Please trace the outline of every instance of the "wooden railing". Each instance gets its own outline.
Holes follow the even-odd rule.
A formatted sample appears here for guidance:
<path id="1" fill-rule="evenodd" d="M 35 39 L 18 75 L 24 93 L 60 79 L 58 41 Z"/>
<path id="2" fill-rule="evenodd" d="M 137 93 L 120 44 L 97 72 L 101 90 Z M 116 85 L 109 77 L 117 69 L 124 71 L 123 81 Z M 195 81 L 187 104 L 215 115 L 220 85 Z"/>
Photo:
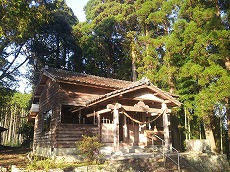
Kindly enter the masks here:
<path id="1" fill-rule="evenodd" d="M 154 134 L 152 136 L 152 146 L 154 146 L 154 137 L 160 140 L 161 141 L 161 145 L 162 149 L 161 151 L 158 147 L 158 150 L 162 153 L 163 157 L 163 159 L 167 158 L 171 160 L 173 163 L 177 165 L 178 171 L 179 172 L 180 172 L 180 154 L 178 150 L 171 146 L 170 145 L 170 149 L 166 148 L 165 145 L 165 141 L 161 138 L 158 136 Z M 177 162 L 171 158 L 169 153 L 172 151 L 174 151 L 177 155 Z M 164 160 L 164 164 L 165 166 L 165 162 Z"/>

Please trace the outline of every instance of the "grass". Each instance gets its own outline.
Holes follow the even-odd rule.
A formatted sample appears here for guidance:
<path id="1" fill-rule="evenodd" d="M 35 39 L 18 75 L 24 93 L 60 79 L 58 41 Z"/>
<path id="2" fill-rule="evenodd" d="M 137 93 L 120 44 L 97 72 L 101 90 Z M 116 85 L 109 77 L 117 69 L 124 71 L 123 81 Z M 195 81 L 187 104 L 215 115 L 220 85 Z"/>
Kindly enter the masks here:
<path id="1" fill-rule="evenodd" d="M 29 170 L 45 170 L 57 168 L 69 170 L 73 169 L 77 167 L 92 165 L 96 165 L 96 163 L 94 162 L 71 163 L 67 163 L 61 160 L 61 161 L 56 162 L 53 160 L 48 158 L 46 159 L 41 159 L 37 157 L 33 157 L 35 158 L 31 161 L 29 161 L 27 157 L 28 153 L 32 151 L 31 149 L 18 147 L 11 147 L 3 146 L 5 147 L 0 147 L 0 167 L 3 167 L 8 169 L 9 171 L 12 165 L 16 165 L 17 168 Z"/>
<path id="2" fill-rule="evenodd" d="M 42 170 L 57 169 L 74 169 L 76 167 L 87 166 L 92 165 L 96 165 L 96 163 L 92 162 L 73 163 L 69 163 L 62 161 L 64 160 L 56 161 L 54 160 L 49 158 L 45 159 L 38 159 L 35 157 L 33 161 L 30 162 L 27 166 L 27 170 Z"/>

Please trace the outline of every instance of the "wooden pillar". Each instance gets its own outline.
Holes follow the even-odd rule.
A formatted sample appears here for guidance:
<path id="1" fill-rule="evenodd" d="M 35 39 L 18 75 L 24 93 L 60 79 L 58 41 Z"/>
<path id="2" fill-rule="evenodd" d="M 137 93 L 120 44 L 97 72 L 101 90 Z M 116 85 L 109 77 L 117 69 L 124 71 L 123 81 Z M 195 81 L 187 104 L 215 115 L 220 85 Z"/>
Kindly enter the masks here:
<path id="1" fill-rule="evenodd" d="M 115 151 L 119 151 L 119 112 L 120 104 L 118 104 L 116 103 L 114 107 L 113 116 L 114 128 L 113 126 L 114 141 L 114 149 Z"/>
<path id="2" fill-rule="evenodd" d="M 127 122 L 127 118 L 124 114 L 124 123 L 123 130 L 124 142 L 127 142 L 128 140 L 128 133 Z"/>
<path id="3" fill-rule="evenodd" d="M 98 126 L 98 135 L 101 143 L 102 140 L 101 135 L 101 117 L 97 112 L 96 114 Z"/>
<path id="4" fill-rule="evenodd" d="M 167 111 L 167 105 L 164 103 L 162 103 L 163 117 L 163 123 L 164 133 L 165 147 L 167 149 L 169 149 L 170 142 L 169 131 L 169 121 Z"/>
<path id="5" fill-rule="evenodd" d="M 114 140 L 113 138 L 114 142 L 114 151 L 119 151 L 119 109 L 121 108 L 121 104 L 117 103 L 115 105 L 111 104 L 109 104 L 107 105 L 107 109 L 113 109 L 113 130 Z"/>

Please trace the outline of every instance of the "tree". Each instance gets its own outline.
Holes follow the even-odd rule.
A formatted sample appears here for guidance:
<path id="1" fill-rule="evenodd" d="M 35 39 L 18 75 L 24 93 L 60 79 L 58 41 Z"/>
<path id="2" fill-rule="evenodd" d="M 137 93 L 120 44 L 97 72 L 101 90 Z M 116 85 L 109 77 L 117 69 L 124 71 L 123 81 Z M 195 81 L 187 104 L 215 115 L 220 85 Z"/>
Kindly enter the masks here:
<path id="1" fill-rule="evenodd" d="M 82 71 L 81 51 L 77 41 L 74 38 L 72 30 L 72 26 L 78 22 L 77 18 L 74 15 L 72 11 L 66 4 L 64 0 L 57 0 L 50 3 L 46 4 L 46 9 L 48 12 L 48 17 L 47 22 L 42 25 L 38 28 L 38 32 L 32 37 L 30 43 L 29 48 L 33 55 L 29 62 L 33 67 L 31 72 L 32 74 L 32 82 L 36 83 L 38 76 L 39 71 L 46 66 L 52 67 L 60 69 L 66 69 L 74 71 Z"/>
<path id="2" fill-rule="evenodd" d="M 21 76 L 20 69 L 22 66 L 27 67 L 28 74 L 33 84 L 37 82 L 39 70 L 46 65 L 58 68 L 67 68 L 70 70 L 77 70 L 81 71 L 80 49 L 72 34 L 72 25 L 78 22 L 71 9 L 67 7 L 64 0 L 59 0 L 51 1 L 47 0 L 37 1 L 28 0 L 22 1 L 15 0 L 9 1 L 4 0 L 0 2 L 0 17 L 1 21 L 0 26 L 0 94 L 1 123 L 9 129 L 4 135 L 7 135 L 6 142 L 16 143 L 10 139 L 15 136 L 17 126 L 22 124 L 17 122 L 20 121 L 18 117 L 26 112 L 26 108 L 21 106 L 25 99 L 28 102 L 26 98 L 21 95 L 15 99 L 21 102 L 10 102 L 15 91 L 13 91 L 17 83 L 16 77 Z M 29 62 L 28 66 L 25 65 Z"/>
<path id="3" fill-rule="evenodd" d="M 46 65 L 58 68 L 67 68 L 71 70 L 80 70 L 80 64 L 81 60 L 78 59 L 80 50 L 72 36 L 72 25 L 76 23 L 77 20 L 71 9 L 67 7 L 64 0 L 46 1 L 39 1 L 37 2 L 29 0 L 24 1 L 3 1 L 0 8 L 1 12 L 0 16 L 1 18 L 0 33 L 1 37 L 0 54 L 0 69 L 1 67 L 0 80 L 3 86 L 12 86 L 16 77 L 20 72 L 19 68 L 29 62 L 33 69 L 30 68 L 29 72 L 34 74 L 36 79 L 37 72 Z"/>
<path id="4" fill-rule="evenodd" d="M 137 72 L 138 70 L 139 77 L 147 76 L 153 83 L 157 85 L 161 88 L 174 93 L 175 87 L 174 78 L 174 74 L 176 70 L 172 65 L 171 58 L 172 58 L 168 50 L 167 43 L 170 34 L 172 30 L 172 27 L 176 19 L 179 10 L 178 6 L 178 2 L 175 0 L 171 0 L 167 1 L 159 0 L 152 1 L 148 0 L 142 1 L 144 0 L 136 1 L 135 5 L 139 7 L 136 12 L 140 27 L 141 31 L 138 37 L 142 49 L 138 51 L 140 51 L 141 58 L 138 67 Z"/>
<path id="5" fill-rule="evenodd" d="M 19 145 L 24 141 L 28 139 L 32 140 L 31 139 L 32 134 L 31 132 L 31 128 L 29 124 L 26 124 L 27 120 L 27 116 L 29 109 L 31 94 L 21 93 L 17 92 L 13 92 L 13 94 L 12 95 L 8 97 L 8 101 L 7 102 L 6 101 L 4 106 L 0 106 L 0 125 L 8 129 L 7 131 L 3 133 L 3 144 L 14 145 Z"/>
<path id="6" fill-rule="evenodd" d="M 29 58 L 32 58 L 31 54 L 28 50 L 28 43 L 30 39 L 34 34 L 37 30 L 37 26 L 45 22 L 44 15 L 45 11 L 44 9 L 44 5 L 40 5 L 38 6 L 31 1 L 27 0 L 28 1 L 8 1 L 2 0 L 0 8 L 0 16 L 1 20 L 0 29 L 0 67 L 1 71 L 0 76 L 0 81 L 2 86 L 11 86 L 15 80 L 15 76 L 19 75 L 19 68 L 27 62 Z"/>
<path id="7" fill-rule="evenodd" d="M 184 1 L 172 0 L 167 1 L 159 0 L 110 1 L 92 0 L 85 6 L 87 21 L 86 23 L 82 23 L 77 27 L 81 37 L 80 41 L 83 48 L 83 55 L 86 66 L 85 71 L 104 76 L 116 76 L 116 71 L 121 71 L 122 65 L 114 66 L 111 64 L 121 62 L 116 59 L 129 59 L 127 72 L 130 76 L 132 70 L 133 80 L 146 76 L 155 84 L 160 88 L 180 95 L 180 98 L 184 105 L 187 114 L 192 125 L 190 125 L 194 138 L 199 137 L 199 132 L 195 132 L 200 126 L 212 129 L 216 127 L 214 122 L 216 117 L 215 112 L 215 107 L 220 104 L 225 105 L 229 114 L 229 83 L 229 46 L 229 13 L 229 3 L 223 0 L 200 1 L 196 0 L 186 0 Z M 134 76 L 137 71 L 138 77 Z"/>
<path id="8" fill-rule="evenodd" d="M 125 32 L 124 27 L 122 27 L 122 23 L 118 20 L 119 15 L 122 11 L 122 2 L 118 1 L 105 1 L 107 2 L 100 1 L 96 1 L 91 0 L 87 4 L 85 8 L 87 21 L 84 23 L 80 23 L 78 28 L 80 28 L 82 37 L 81 38 L 81 46 L 83 50 L 83 54 L 85 66 L 85 72 L 98 75 L 103 76 L 130 80 L 131 67 L 131 60 L 129 57 L 129 51 L 127 48 L 127 43 L 124 36 Z"/>
<path id="9" fill-rule="evenodd" d="M 226 99 L 230 97 L 229 90 L 229 82 L 230 77 L 228 68 L 226 64 L 227 58 L 229 55 L 229 41 L 230 33 L 226 26 L 226 22 L 220 14 L 220 1 L 198 1 L 194 0 L 192 1 L 185 1 L 180 4 L 180 9 L 178 18 L 174 26 L 173 31 L 168 42 L 168 50 L 172 57 L 172 64 L 178 69 L 175 77 L 175 81 L 178 92 L 181 96 L 181 100 L 187 108 L 189 113 L 190 119 L 191 120 L 197 117 L 205 123 L 206 128 L 211 134 L 216 124 L 214 123 L 215 113 L 214 107 L 219 103 L 226 104 Z M 194 125 L 200 125 L 195 123 L 194 123 Z"/>

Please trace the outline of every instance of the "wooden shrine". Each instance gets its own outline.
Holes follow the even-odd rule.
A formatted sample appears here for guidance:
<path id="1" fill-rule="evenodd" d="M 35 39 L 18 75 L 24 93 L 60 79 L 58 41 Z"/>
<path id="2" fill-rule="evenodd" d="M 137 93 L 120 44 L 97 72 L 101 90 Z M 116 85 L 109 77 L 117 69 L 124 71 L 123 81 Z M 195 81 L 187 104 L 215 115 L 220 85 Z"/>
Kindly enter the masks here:
<path id="1" fill-rule="evenodd" d="M 82 138 L 82 135 L 99 135 L 100 141 L 104 144 L 108 151 L 115 152 L 127 146 L 148 146 L 152 144 L 152 134 L 154 133 L 166 141 L 166 147 L 171 146 L 171 141 L 170 114 L 173 107 L 182 105 L 174 96 L 158 88 L 152 84 L 145 78 L 139 81 L 135 82 L 126 81 L 107 78 L 55 69 L 42 69 L 40 78 L 33 95 L 33 103 L 30 114 L 31 120 L 35 121 L 33 150 L 37 155 L 52 156 L 74 154 L 76 147 L 76 142 Z"/>

